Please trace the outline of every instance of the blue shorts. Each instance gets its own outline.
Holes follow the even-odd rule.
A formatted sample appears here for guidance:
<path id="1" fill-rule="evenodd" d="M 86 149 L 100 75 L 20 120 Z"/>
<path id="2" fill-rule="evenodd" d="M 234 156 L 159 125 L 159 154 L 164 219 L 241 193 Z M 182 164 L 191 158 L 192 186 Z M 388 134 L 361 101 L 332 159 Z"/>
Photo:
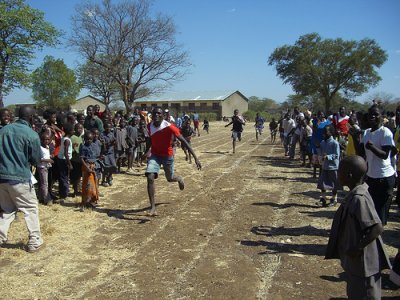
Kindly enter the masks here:
<path id="1" fill-rule="evenodd" d="M 174 156 L 171 156 L 165 157 L 152 154 L 147 163 L 147 168 L 145 174 L 154 173 L 156 179 L 158 176 L 158 174 L 160 170 L 161 165 L 163 165 L 165 176 L 168 180 L 172 179 L 174 172 Z"/>
<path id="2" fill-rule="evenodd" d="M 240 142 L 241 138 L 241 132 L 236 131 L 232 131 L 232 135 L 231 136 L 234 141 L 239 140 Z"/>

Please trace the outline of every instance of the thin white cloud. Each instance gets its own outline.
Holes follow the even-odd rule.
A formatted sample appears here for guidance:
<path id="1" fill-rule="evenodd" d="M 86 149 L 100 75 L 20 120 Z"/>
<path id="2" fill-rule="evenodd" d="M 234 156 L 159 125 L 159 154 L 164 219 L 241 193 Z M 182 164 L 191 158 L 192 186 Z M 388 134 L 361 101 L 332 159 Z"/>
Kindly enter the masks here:
<path id="1" fill-rule="evenodd" d="M 227 11 L 230 13 L 235 13 L 236 12 L 236 8 L 232 8 Z"/>

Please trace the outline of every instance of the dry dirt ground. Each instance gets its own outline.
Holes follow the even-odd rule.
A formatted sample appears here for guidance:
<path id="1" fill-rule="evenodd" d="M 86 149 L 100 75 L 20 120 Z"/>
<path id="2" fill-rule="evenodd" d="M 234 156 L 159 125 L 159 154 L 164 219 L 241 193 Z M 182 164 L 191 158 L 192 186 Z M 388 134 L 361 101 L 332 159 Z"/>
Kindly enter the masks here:
<path id="1" fill-rule="evenodd" d="M 311 169 L 301 168 L 299 162 L 284 158 L 281 145 L 271 145 L 267 132 L 256 142 L 252 123 L 247 125 L 242 140 L 238 145 L 236 154 L 232 154 L 230 132 L 223 122 L 213 122 L 210 133 L 193 138 L 192 144 L 202 163 L 203 171 L 197 171 L 194 164 L 188 164 L 185 160 L 182 151 L 178 149 L 175 168 L 177 174 L 185 175 L 186 190 L 180 192 L 177 184 L 168 184 L 162 174 L 156 182 L 159 217 L 150 218 L 144 213 L 148 203 L 145 178 L 141 169 L 137 176 L 121 174 L 115 176 L 115 185 L 109 188 L 101 187 L 101 206 L 95 211 L 79 212 L 72 204 L 47 206 L 40 206 L 41 224 L 46 246 L 37 253 L 28 255 L 22 248 L 28 237 L 22 215 L 13 223 L 9 235 L 9 246 L 0 250 L 0 299 L 247 299 L 345 299 L 345 285 L 341 268 L 337 260 L 324 260 L 324 253 L 335 208 L 317 208 L 315 203 L 318 199 L 316 180 L 311 178 Z M 400 218 L 394 204 L 384 238 L 387 251 L 392 259 L 400 245 Z M 400 298 L 400 290 L 391 284 L 386 271 L 383 280 L 383 295 L 388 299 Z"/>

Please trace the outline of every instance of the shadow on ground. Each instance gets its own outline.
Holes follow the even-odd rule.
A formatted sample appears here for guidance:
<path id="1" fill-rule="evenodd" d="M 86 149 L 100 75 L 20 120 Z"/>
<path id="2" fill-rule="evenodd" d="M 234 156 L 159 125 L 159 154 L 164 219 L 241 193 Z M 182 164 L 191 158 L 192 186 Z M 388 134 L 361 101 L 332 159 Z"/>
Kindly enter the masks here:
<path id="1" fill-rule="evenodd" d="M 243 240 L 239 243 L 244 246 L 257 247 L 261 246 L 266 247 L 266 251 L 260 252 L 258 253 L 261 255 L 275 253 L 302 254 L 307 255 L 325 256 L 326 245 L 310 244 L 303 244 L 285 243 L 271 242 L 259 240 L 257 241 L 247 240 Z"/>
<path id="2" fill-rule="evenodd" d="M 316 228 L 310 225 L 306 226 L 293 228 L 278 227 L 266 226 L 256 226 L 252 227 L 251 232 L 257 235 L 272 236 L 281 236 L 279 235 L 288 236 L 304 236 L 302 235 L 314 236 L 329 237 L 329 232 L 328 230 Z"/>
<path id="3" fill-rule="evenodd" d="M 151 207 L 147 207 L 138 209 L 123 210 L 123 209 L 101 208 L 97 207 L 99 208 L 96 208 L 96 212 L 107 214 L 107 216 L 119 219 L 124 220 L 138 221 L 137 224 L 142 224 L 146 223 L 150 221 L 152 217 L 146 215 L 145 212 L 147 212 L 150 208 Z M 170 204 L 167 202 L 165 203 L 157 203 L 156 206 L 165 205 Z"/>
<path id="4" fill-rule="evenodd" d="M 313 208 L 317 208 L 317 206 L 316 205 L 312 205 L 297 203 L 286 203 L 282 204 L 274 202 L 267 201 L 265 202 L 258 202 L 252 203 L 252 205 L 259 206 L 270 206 L 274 208 L 275 209 L 285 209 L 293 207 Z"/>

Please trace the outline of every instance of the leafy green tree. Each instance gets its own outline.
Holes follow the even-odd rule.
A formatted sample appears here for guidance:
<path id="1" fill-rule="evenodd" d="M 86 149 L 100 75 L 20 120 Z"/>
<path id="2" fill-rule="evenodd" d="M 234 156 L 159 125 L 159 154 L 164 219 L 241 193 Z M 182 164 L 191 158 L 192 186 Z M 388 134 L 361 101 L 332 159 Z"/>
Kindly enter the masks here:
<path id="1" fill-rule="evenodd" d="M 156 15 L 150 12 L 151 0 L 121 1 L 115 4 L 110 0 L 104 0 L 100 3 L 85 3 L 78 7 L 73 17 L 72 32 L 70 39 L 70 45 L 74 48 L 87 60 L 104 67 L 118 84 L 121 91 L 121 96 L 126 108 L 129 109 L 133 102 L 138 98 L 161 92 L 185 75 L 185 68 L 189 66 L 188 55 L 181 46 L 177 44 L 175 39 L 176 31 L 175 25 L 171 17 L 160 14 Z"/>
<path id="2" fill-rule="evenodd" d="M 34 54 L 37 49 L 41 49 L 45 46 L 53 46 L 57 44 L 57 39 L 60 34 L 51 24 L 45 21 L 43 12 L 32 8 L 25 4 L 23 0 L 1 0 L 0 3 L 0 108 L 4 106 L 3 100 L 3 96 L 8 94 L 12 89 L 20 87 L 27 87 L 29 84 L 29 72 L 28 68 L 30 61 L 34 58 Z"/>
<path id="3" fill-rule="evenodd" d="M 103 98 L 103 101 L 107 108 L 108 108 L 111 102 L 120 92 L 120 88 L 118 84 L 110 73 L 108 69 L 98 64 L 88 61 L 84 64 L 78 68 L 78 75 L 80 84 L 87 89 L 96 96 L 99 96 Z"/>
<path id="4" fill-rule="evenodd" d="M 46 56 L 42 65 L 32 73 L 32 86 L 33 98 L 39 107 L 55 108 L 62 109 L 68 109 L 70 105 L 74 104 L 80 91 L 80 86 L 77 81 L 74 71 L 68 68 L 65 64 L 62 59 L 55 59 L 50 56 Z"/>
<path id="5" fill-rule="evenodd" d="M 249 96 L 249 110 L 251 110 L 257 112 L 263 112 L 272 109 L 276 109 L 280 106 L 279 105 L 275 100 L 268 98 L 260 98 L 255 96 L 251 96 L 250 98 Z"/>
<path id="6" fill-rule="evenodd" d="M 305 96 L 317 96 L 324 100 L 325 110 L 329 112 L 332 108 L 334 98 L 340 91 L 346 98 L 360 95 L 365 92 L 371 87 L 376 86 L 381 79 L 377 72 L 377 68 L 381 67 L 387 59 L 387 55 L 373 39 L 364 39 L 360 41 L 346 41 L 340 38 L 334 39 L 323 39 L 316 33 L 312 33 L 300 37 L 293 46 L 286 45 L 278 48 L 269 56 L 268 65 L 275 65 L 278 76 L 283 80 L 285 84 L 290 84 L 296 93 Z"/>

